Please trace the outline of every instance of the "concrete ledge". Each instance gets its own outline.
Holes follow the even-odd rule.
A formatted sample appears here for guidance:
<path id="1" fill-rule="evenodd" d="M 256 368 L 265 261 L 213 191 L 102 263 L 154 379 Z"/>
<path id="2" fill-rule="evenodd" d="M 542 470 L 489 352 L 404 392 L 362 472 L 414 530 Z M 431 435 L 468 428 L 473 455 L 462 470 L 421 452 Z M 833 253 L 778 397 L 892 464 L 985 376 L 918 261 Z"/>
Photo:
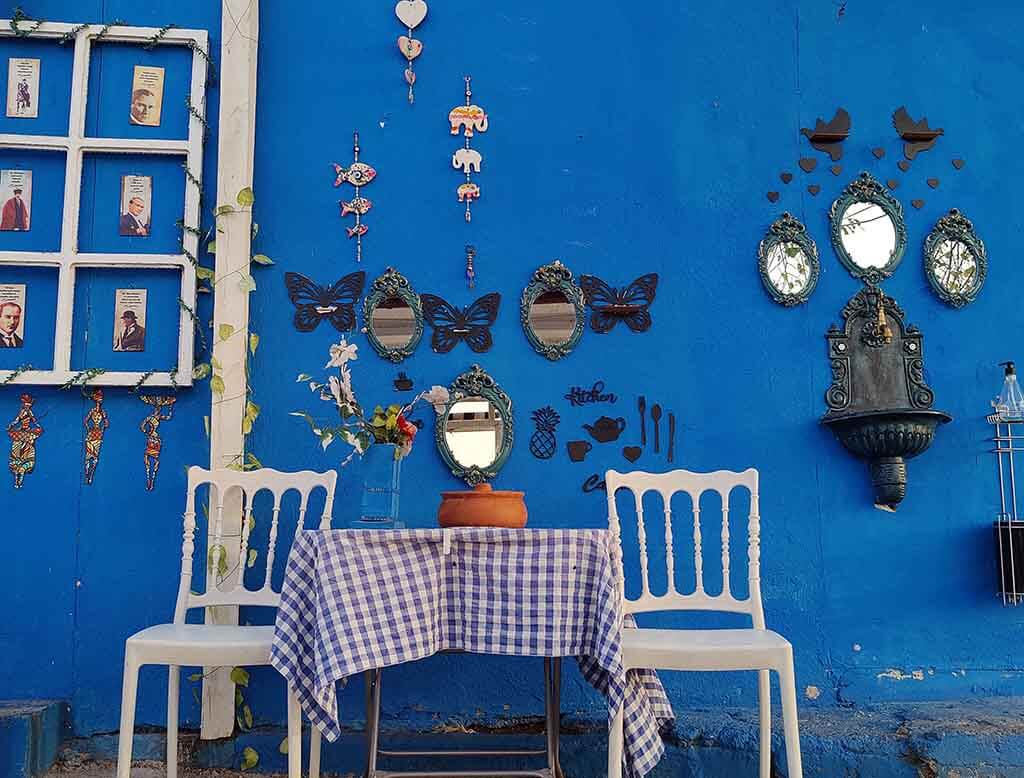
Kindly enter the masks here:
<path id="1" fill-rule="evenodd" d="M 68 736 L 68 709 L 65 703 L 57 701 L 0 701 L 0 775 L 16 778 L 33 778 L 42 774 L 55 762 L 61 742 Z"/>
<path id="2" fill-rule="evenodd" d="M 851 778 L 1024 778 L 1024 698 L 1006 698 L 978 702 L 924 703 L 889 705 L 871 709 L 804 708 L 800 713 L 804 775 Z M 757 774 L 757 729 L 755 711 L 722 709 L 686 711 L 666 741 L 666 755 L 651 778 L 717 778 Z M 253 747 L 260 756 L 258 772 L 285 772 L 287 757 L 278 750 L 285 735 L 284 727 L 261 727 L 232 739 L 200 742 L 195 733 L 182 733 L 182 765 L 239 769 L 243 748 Z M 515 723 L 514 733 L 493 724 L 480 726 L 481 734 L 406 731 L 394 724 L 385 730 L 384 743 L 389 746 L 488 748 L 538 746 L 540 729 L 527 734 L 522 722 Z M 604 778 L 606 734 L 603 723 L 563 719 L 561 761 L 570 778 Z M 331 775 L 361 774 L 364 761 L 363 732 L 350 730 L 335 744 L 324 743 L 323 769 Z M 96 759 L 112 759 L 116 753 L 116 735 L 103 735 L 69 742 L 72 751 Z M 136 733 L 135 759 L 163 759 L 164 746 L 163 732 Z M 787 775 L 780 721 L 777 713 L 773 747 L 775 776 Z M 395 769 L 417 766 L 444 769 L 439 760 L 392 763 Z M 457 763 L 466 769 L 495 768 L 497 764 L 466 759 Z M 520 767 L 528 763 L 511 759 L 501 766 Z"/>

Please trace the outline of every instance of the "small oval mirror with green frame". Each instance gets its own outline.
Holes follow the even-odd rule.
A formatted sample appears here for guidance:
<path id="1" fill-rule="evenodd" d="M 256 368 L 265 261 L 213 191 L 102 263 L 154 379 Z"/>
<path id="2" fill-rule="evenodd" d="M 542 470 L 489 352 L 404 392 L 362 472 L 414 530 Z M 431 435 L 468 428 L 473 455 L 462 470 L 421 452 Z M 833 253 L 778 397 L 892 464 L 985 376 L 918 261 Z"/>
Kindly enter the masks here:
<path id="1" fill-rule="evenodd" d="M 420 341 L 424 328 L 424 318 L 419 297 L 412 288 L 408 280 L 400 273 L 389 266 L 384 273 L 374 281 L 364 303 L 364 330 L 373 348 L 384 358 L 397 364 L 412 354 Z"/>
<path id="2" fill-rule="evenodd" d="M 904 254 L 907 236 L 901 204 L 869 172 L 863 172 L 849 184 L 832 204 L 830 214 L 832 243 L 840 261 L 853 276 L 869 284 L 876 284 L 891 276 Z"/>
<path id="3" fill-rule="evenodd" d="M 437 414 L 435 439 L 440 455 L 453 474 L 471 486 L 493 479 L 507 460 L 513 445 L 512 403 L 509 397 L 480 366 L 474 364 L 470 369 L 456 378 L 449 388 L 449 399 L 442 412 Z"/>
<path id="4" fill-rule="evenodd" d="M 529 285 L 524 289 L 521 300 L 521 322 L 528 341 L 537 352 L 551 360 L 557 360 L 566 356 L 575 348 L 583 333 L 585 318 L 585 304 L 583 292 L 574 279 L 571 271 L 557 259 L 550 263 L 542 266 L 535 271 Z"/>
<path id="5" fill-rule="evenodd" d="M 940 218 L 925 240 L 924 249 L 924 262 L 926 275 L 931 286 L 939 298 L 951 306 L 959 308 L 975 300 L 983 285 L 987 274 L 987 254 L 983 241 L 975 234 L 973 224 L 959 210 L 954 208 Z"/>
<path id="6" fill-rule="evenodd" d="M 786 212 L 773 222 L 758 248 L 759 270 L 763 284 L 770 295 L 776 302 L 788 307 L 806 302 L 815 288 L 821 270 L 816 245 L 808 234 L 804 225 L 790 214 Z"/>

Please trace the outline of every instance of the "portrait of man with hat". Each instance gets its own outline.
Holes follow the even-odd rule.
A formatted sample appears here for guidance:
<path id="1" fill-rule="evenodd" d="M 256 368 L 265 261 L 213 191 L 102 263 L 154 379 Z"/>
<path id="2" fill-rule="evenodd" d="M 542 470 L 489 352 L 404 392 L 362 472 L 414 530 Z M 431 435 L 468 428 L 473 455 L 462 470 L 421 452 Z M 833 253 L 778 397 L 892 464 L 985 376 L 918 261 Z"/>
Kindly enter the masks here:
<path id="1" fill-rule="evenodd" d="M 145 328 L 139 323 L 135 311 L 127 309 L 121 314 L 120 321 L 121 326 L 115 335 L 113 351 L 140 352 L 144 350 L 145 334 Z"/>
<path id="2" fill-rule="evenodd" d="M 23 188 L 15 187 L 10 198 L 4 203 L 0 217 L 0 230 L 7 231 L 27 231 L 29 227 L 29 215 L 28 204 L 23 198 Z"/>

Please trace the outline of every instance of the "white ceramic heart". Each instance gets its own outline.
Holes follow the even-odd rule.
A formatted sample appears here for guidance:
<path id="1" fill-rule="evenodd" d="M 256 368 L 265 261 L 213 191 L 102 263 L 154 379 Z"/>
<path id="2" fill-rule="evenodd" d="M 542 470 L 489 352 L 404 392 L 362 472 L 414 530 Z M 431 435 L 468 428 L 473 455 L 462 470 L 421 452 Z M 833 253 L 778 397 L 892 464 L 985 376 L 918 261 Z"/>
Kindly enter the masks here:
<path id="1" fill-rule="evenodd" d="M 400 21 L 410 29 L 416 28 L 424 19 L 427 13 L 427 4 L 422 0 L 399 0 L 395 8 L 396 15 Z"/>
<path id="2" fill-rule="evenodd" d="M 398 38 L 398 46 L 401 52 L 406 58 L 410 62 L 419 56 L 422 51 L 423 44 L 419 41 L 403 35 Z"/>

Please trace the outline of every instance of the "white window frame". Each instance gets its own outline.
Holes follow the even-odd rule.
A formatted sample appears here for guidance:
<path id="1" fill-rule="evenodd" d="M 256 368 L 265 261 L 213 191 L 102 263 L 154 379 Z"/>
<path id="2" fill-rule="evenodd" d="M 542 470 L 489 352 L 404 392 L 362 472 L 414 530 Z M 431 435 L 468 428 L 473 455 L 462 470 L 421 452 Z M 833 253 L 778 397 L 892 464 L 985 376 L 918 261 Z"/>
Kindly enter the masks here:
<path id="1" fill-rule="evenodd" d="M 85 153 L 126 154 L 149 154 L 180 157 L 195 176 L 201 179 L 205 125 L 194 115 L 190 115 L 187 140 L 103 138 L 86 137 L 85 130 L 90 54 L 102 26 L 90 23 L 75 34 L 68 131 L 67 137 L 0 133 L 0 148 L 66 152 L 66 164 L 61 243 L 59 252 L 0 251 L 0 264 L 58 268 L 58 283 L 53 364 L 51 370 L 27 370 L 17 375 L 10 383 L 28 385 L 60 385 L 71 380 L 82 371 L 71 371 L 72 324 L 76 273 L 79 268 L 172 269 L 181 271 L 180 299 L 194 312 L 196 305 L 196 270 L 187 253 L 199 258 L 199 236 L 185 229 L 182 236 L 182 254 L 139 254 L 79 253 L 78 236 L 83 159 Z M 208 53 L 208 33 L 204 30 L 111 26 L 101 38 L 106 42 L 144 44 L 158 38 L 157 45 L 194 45 L 189 99 L 198 112 L 205 117 L 207 64 L 201 52 Z M 145 378 L 145 386 L 191 386 L 194 350 L 194 323 L 190 312 L 180 309 L 176 373 L 169 369 L 153 372 L 106 371 L 89 379 L 90 385 L 131 386 Z M 196 228 L 200 226 L 200 190 L 186 179 L 183 224 Z M 81 26 L 70 23 L 45 22 L 31 32 L 31 38 L 58 38 Z M 16 38 L 9 19 L 0 20 L 0 38 Z M 16 371 L 0 370 L 0 382 Z"/>

